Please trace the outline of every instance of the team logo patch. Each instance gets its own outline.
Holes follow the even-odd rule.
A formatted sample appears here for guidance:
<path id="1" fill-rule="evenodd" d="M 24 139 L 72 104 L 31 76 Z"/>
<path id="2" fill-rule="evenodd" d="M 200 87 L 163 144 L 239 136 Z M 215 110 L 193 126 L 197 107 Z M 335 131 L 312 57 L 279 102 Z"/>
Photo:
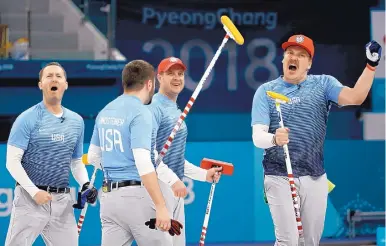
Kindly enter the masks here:
<path id="1" fill-rule="evenodd" d="M 290 99 L 289 105 L 290 104 L 296 104 L 301 102 L 301 101 L 300 97 L 293 97 L 291 98 Z"/>
<path id="2" fill-rule="evenodd" d="M 304 37 L 299 35 L 299 36 L 296 37 L 296 42 L 298 43 L 302 43 L 304 41 Z"/>
<path id="3" fill-rule="evenodd" d="M 170 60 L 170 62 L 174 63 L 178 61 L 178 59 L 174 57 L 171 57 Z"/>

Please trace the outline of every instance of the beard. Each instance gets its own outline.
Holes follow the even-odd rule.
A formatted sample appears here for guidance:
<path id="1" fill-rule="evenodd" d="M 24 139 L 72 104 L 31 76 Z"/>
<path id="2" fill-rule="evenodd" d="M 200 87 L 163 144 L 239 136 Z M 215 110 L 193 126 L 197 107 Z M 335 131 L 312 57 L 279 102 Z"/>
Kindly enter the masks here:
<path id="1" fill-rule="evenodd" d="M 151 103 L 152 99 L 152 98 L 154 94 L 155 93 L 154 88 L 153 89 L 149 91 L 148 98 L 146 105 L 149 105 Z"/>

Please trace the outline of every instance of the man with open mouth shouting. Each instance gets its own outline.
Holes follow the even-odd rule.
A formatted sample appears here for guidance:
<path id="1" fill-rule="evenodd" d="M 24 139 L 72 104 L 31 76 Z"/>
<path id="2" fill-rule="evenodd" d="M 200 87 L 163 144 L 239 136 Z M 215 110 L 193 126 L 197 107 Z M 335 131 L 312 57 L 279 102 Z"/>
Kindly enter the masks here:
<path id="1" fill-rule="evenodd" d="M 69 182 L 70 171 L 82 189 L 80 193 L 84 202 L 95 203 L 99 192 L 94 188 L 89 188 L 89 180 L 87 170 L 82 162 L 84 133 L 84 122 L 80 115 L 66 108 L 61 105 L 63 95 L 68 87 L 65 69 L 58 63 L 54 62 L 46 65 L 40 71 L 38 85 L 43 94 L 43 100 L 20 114 L 12 126 L 7 145 L 7 155 L 6 166 L 12 176 L 16 181 L 15 196 L 5 245 L 32 245 L 40 233 L 46 245 L 64 246 L 71 245 L 78 246 L 78 236 L 73 207 L 82 208 L 78 203 L 76 207 L 70 193 Z"/>
<path id="2" fill-rule="evenodd" d="M 328 114 L 333 103 L 339 106 L 352 105 L 361 105 L 366 98 L 372 85 L 375 71 L 381 57 L 381 46 L 375 41 L 369 42 L 365 47 L 366 66 L 353 88 L 343 86 L 335 77 L 328 75 L 308 75 L 315 52 L 313 41 L 309 37 L 302 35 L 293 35 L 288 41 L 283 43 L 284 55 L 282 62 L 284 75 L 259 87 L 254 95 L 252 109 L 253 142 L 255 146 L 265 150 L 263 161 L 264 175 L 264 189 L 275 229 L 276 245 L 298 246 L 299 235 L 304 240 L 306 246 L 318 246 L 322 235 L 326 211 L 328 191 L 328 184 L 323 162 L 323 148 L 326 131 Z M 280 116 L 276 108 L 274 100 L 267 96 L 267 91 L 276 92 L 288 98 L 288 102 L 281 106 L 281 113 L 285 128 L 280 127 Z M 284 149 L 282 145 L 287 145 L 293 173 L 293 177 L 287 174 Z M 292 194 L 289 185 L 289 180 L 294 183 L 297 193 Z M 300 218 L 296 211 L 300 208 Z M 293 203 L 292 195 L 297 198 Z"/>

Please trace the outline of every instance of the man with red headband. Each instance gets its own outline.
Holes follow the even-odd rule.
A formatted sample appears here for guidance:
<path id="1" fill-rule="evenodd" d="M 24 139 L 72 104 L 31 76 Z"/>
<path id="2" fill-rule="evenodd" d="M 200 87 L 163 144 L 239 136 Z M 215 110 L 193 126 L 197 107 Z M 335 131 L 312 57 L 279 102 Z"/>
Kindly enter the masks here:
<path id="1" fill-rule="evenodd" d="M 353 88 L 343 86 L 335 77 L 328 75 L 310 75 L 309 71 L 311 68 L 315 50 L 312 39 L 303 35 L 295 35 L 290 37 L 288 41 L 282 44 L 284 55 L 282 62 L 284 75 L 259 87 L 256 92 L 253 99 L 252 113 L 253 141 L 255 146 L 265 150 L 263 161 L 264 175 L 264 189 L 275 229 L 276 245 L 286 245 L 291 246 L 298 245 L 299 235 L 287 175 L 283 145 L 288 144 L 289 153 L 298 194 L 301 218 L 306 246 L 312 246 L 319 245 L 323 230 L 327 204 L 328 184 L 323 162 L 323 148 L 326 131 L 328 114 L 333 103 L 339 106 L 352 105 L 361 105 L 367 97 L 373 82 L 375 71 L 381 57 L 381 47 L 377 42 L 371 41 L 365 47 L 365 53 L 367 60 L 365 68 Z M 267 96 L 266 91 L 273 91 L 287 96 L 291 102 L 282 105 L 281 109 L 285 128 L 280 128 L 278 114 L 276 110 L 274 101 Z"/>

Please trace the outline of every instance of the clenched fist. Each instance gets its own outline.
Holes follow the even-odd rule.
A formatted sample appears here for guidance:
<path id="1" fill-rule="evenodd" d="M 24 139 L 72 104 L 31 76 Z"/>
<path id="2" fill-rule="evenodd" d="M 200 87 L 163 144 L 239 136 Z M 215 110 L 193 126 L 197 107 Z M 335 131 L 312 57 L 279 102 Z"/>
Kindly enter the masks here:
<path id="1" fill-rule="evenodd" d="M 41 190 L 37 192 L 33 198 L 38 205 L 42 205 L 47 203 L 52 200 L 52 196 L 48 192 Z"/>
<path id="2" fill-rule="evenodd" d="M 163 206 L 156 206 L 156 219 L 155 226 L 161 230 L 164 231 L 168 231 L 171 227 L 171 219 L 168 213 L 167 209 L 165 205 L 161 205 Z"/>
<path id="3" fill-rule="evenodd" d="M 187 189 L 184 183 L 180 180 L 179 180 L 172 185 L 172 189 L 174 193 L 175 196 L 178 197 L 184 198 L 187 194 Z"/>
<path id="4" fill-rule="evenodd" d="M 177 236 L 181 234 L 181 229 L 183 229 L 183 226 L 179 221 L 171 219 L 171 226 L 169 230 L 168 231 L 171 236 L 173 236 L 177 235 Z M 153 218 L 148 221 L 145 222 L 145 225 L 149 227 L 151 229 L 156 229 L 156 220 L 157 219 Z"/>
<path id="5" fill-rule="evenodd" d="M 281 146 L 282 146 L 289 143 L 289 131 L 291 131 L 287 128 L 278 128 L 275 133 L 275 139 L 276 145 Z"/>
<path id="6" fill-rule="evenodd" d="M 222 167 L 216 167 L 212 168 L 208 170 L 207 169 L 206 181 L 209 182 L 213 182 L 218 183 L 218 182 L 220 179 L 221 175 Z"/>
<path id="7" fill-rule="evenodd" d="M 367 63 L 374 68 L 377 67 L 382 56 L 382 48 L 380 45 L 380 44 L 373 40 L 373 41 L 370 42 L 366 44 L 366 53 Z"/>

